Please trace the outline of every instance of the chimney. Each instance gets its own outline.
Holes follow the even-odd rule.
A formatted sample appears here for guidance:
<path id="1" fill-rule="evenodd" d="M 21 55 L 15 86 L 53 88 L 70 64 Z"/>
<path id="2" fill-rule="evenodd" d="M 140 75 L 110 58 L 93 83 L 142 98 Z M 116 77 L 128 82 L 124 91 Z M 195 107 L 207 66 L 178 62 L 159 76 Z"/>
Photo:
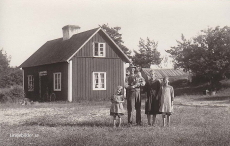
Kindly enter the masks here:
<path id="1" fill-rule="evenodd" d="M 80 27 L 75 25 L 67 25 L 62 28 L 63 32 L 63 40 L 67 40 L 71 38 L 74 34 L 77 34 L 79 29 L 80 29 Z"/>

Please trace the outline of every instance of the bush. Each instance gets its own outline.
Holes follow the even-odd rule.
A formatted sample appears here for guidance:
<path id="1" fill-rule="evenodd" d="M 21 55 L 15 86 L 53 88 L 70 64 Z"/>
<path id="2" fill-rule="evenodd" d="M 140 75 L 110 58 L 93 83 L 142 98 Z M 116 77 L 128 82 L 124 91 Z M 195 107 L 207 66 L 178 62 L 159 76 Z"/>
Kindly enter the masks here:
<path id="1" fill-rule="evenodd" d="M 22 86 L 13 86 L 10 88 L 0 89 L 0 102 L 3 103 L 9 102 L 12 103 L 19 103 L 24 100 L 25 96 L 24 90 L 23 90 Z"/>
<path id="2" fill-rule="evenodd" d="M 171 81 L 170 84 L 172 86 L 175 88 L 183 87 L 187 85 L 189 83 L 188 79 L 179 79 L 177 80 Z"/>
<path id="3" fill-rule="evenodd" d="M 1 75 L 0 76 L 0 88 L 8 88 L 12 86 L 18 85 L 22 86 L 23 82 L 23 75 L 22 70 L 21 70 L 18 68 L 10 68 Z"/>

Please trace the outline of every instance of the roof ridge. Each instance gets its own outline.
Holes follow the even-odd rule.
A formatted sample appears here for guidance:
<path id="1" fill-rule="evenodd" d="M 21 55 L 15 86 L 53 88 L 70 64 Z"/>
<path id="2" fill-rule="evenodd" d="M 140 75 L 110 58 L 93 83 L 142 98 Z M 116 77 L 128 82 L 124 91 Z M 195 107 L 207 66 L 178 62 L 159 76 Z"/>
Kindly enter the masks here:
<path id="1" fill-rule="evenodd" d="M 95 29 L 99 29 L 101 27 L 97 27 L 97 28 L 92 29 L 81 32 L 73 35 L 72 37 L 86 32 L 91 31 Z M 48 40 L 47 42 L 54 41 L 59 39 L 63 39 L 63 37 L 59 37 L 61 38 L 57 38 L 52 40 Z"/>

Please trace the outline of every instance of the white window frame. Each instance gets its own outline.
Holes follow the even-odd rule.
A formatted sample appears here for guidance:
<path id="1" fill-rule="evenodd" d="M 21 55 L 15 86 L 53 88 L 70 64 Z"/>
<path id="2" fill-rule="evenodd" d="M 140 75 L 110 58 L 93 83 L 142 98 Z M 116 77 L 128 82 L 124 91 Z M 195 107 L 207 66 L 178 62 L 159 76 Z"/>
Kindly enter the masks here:
<path id="1" fill-rule="evenodd" d="M 54 91 L 61 91 L 61 76 L 61 72 L 55 72 L 57 73 L 53 73 L 53 87 Z M 56 77 L 57 74 L 57 78 L 59 74 L 60 76 L 59 80 L 58 78 L 57 81 L 57 85 L 59 82 L 60 86 L 60 87 L 56 86 L 56 81 L 55 83 L 56 79 L 55 77 Z"/>
<path id="2" fill-rule="evenodd" d="M 101 57 L 105 57 L 106 55 L 106 43 L 97 42 L 94 42 L 93 45 L 93 57 Z M 95 55 L 95 48 L 96 44 L 95 46 L 96 43 L 99 45 L 97 46 L 98 50 L 98 55 Z M 104 51 L 100 51 L 101 48 L 100 47 L 101 43 L 103 46 L 103 50 Z M 103 52 L 103 55 L 101 56 L 100 55 L 101 52 Z"/>
<path id="3" fill-rule="evenodd" d="M 93 72 L 92 76 L 93 74 L 93 90 L 106 90 L 106 72 Z M 96 81 L 95 74 L 104 74 L 104 88 L 101 87 L 97 88 L 96 87 Z M 98 85 L 101 85 L 101 77 L 102 76 L 98 75 Z"/>
<path id="4" fill-rule="evenodd" d="M 28 75 L 28 91 L 34 91 L 34 76 L 32 75 Z"/>

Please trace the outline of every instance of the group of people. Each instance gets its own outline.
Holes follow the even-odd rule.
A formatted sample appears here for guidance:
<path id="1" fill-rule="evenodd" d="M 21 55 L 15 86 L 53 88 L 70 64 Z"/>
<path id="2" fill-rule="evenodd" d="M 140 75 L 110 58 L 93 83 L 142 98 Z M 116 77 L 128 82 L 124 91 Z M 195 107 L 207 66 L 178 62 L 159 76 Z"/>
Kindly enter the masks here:
<path id="1" fill-rule="evenodd" d="M 126 77 L 125 82 L 124 88 L 122 86 L 118 86 L 116 92 L 111 99 L 112 104 L 110 110 L 110 115 L 113 116 L 113 126 L 116 127 L 116 118 L 118 117 L 119 120 L 118 125 L 120 128 L 121 124 L 121 116 L 124 115 L 124 109 L 123 105 L 125 97 L 127 101 L 128 124 L 130 125 L 134 124 L 133 121 L 134 111 L 136 111 L 136 125 L 142 125 L 141 116 L 141 88 L 146 93 L 145 112 L 147 116 L 149 126 L 155 126 L 156 116 L 158 114 L 162 114 L 163 126 L 167 125 L 170 126 L 170 115 L 172 114 L 173 108 L 174 91 L 172 86 L 169 85 L 168 77 L 164 77 L 162 82 L 161 80 L 156 78 L 156 75 L 154 71 L 150 71 L 150 79 L 146 80 L 142 77 L 141 72 L 141 68 L 131 64 L 128 68 L 130 74 Z M 126 88 L 126 96 L 123 95 L 123 89 Z"/>

